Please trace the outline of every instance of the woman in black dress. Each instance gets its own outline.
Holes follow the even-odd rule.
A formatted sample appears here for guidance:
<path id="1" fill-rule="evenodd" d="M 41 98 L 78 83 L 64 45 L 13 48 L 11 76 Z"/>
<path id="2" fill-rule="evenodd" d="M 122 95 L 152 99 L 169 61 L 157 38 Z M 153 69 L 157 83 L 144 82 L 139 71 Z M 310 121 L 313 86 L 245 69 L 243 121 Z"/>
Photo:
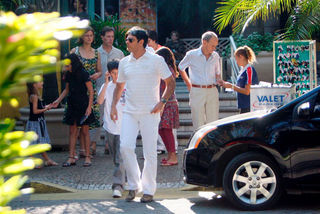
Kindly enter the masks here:
<path id="1" fill-rule="evenodd" d="M 89 124 L 94 121 L 94 115 L 92 114 L 93 96 L 93 89 L 91 81 L 88 73 L 84 68 L 82 64 L 76 54 L 72 54 L 66 57 L 72 62 L 65 65 L 64 69 L 67 71 L 66 76 L 66 87 L 57 100 L 53 103 L 55 108 L 59 104 L 64 97 L 67 96 L 67 105 L 63 121 L 65 124 L 69 125 L 69 149 L 70 147 L 69 155 L 69 159 L 62 166 L 67 167 L 77 164 L 74 156 L 75 152 L 75 148 L 77 137 L 77 129 L 80 128 L 82 133 L 85 137 L 85 156 L 86 154 L 85 162 L 83 166 L 91 166 L 90 149 Z"/>

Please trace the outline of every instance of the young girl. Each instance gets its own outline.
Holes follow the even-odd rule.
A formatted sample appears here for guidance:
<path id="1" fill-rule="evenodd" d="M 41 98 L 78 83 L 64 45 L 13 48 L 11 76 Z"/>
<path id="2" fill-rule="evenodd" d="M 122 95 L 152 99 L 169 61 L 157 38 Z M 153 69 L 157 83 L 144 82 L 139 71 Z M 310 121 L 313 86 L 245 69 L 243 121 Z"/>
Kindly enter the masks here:
<path id="1" fill-rule="evenodd" d="M 53 106 L 56 108 L 63 98 L 68 95 L 67 100 L 67 106 L 64 117 L 63 122 L 69 126 L 69 159 L 63 165 L 63 167 L 69 167 L 76 164 L 75 156 L 75 148 L 77 137 L 78 130 L 77 132 L 78 127 L 81 128 L 81 133 L 84 137 L 85 151 L 85 161 L 83 165 L 85 167 L 91 166 L 90 148 L 89 125 L 95 120 L 94 116 L 92 112 L 93 98 L 93 91 L 92 84 L 90 80 L 89 74 L 84 68 L 77 55 L 75 54 L 70 54 L 67 58 L 71 60 L 71 64 L 65 65 L 64 69 L 67 71 L 66 76 L 66 86 L 64 90 L 56 101 L 54 101 Z"/>
<path id="2" fill-rule="evenodd" d="M 30 82 L 32 83 L 27 83 L 27 90 L 29 98 L 29 104 L 30 108 L 29 119 L 27 122 L 26 126 L 25 131 L 33 131 L 38 135 L 38 139 L 35 141 L 31 143 L 36 144 L 50 144 L 50 139 L 47 131 L 46 122 L 44 116 L 44 112 L 52 108 L 52 104 L 44 106 L 43 107 L 43 102 L 40 98 L 39 94 L 39 90 L 43 88 L 43 82 Z M 58 164 L 57 163 L 50 159 L 45 151 L 42 155 L 45 161 L 44 162 L 44 166 L 55 166 Z"/>
<path id="3" fill-rule="evenodd" d="M 168 158 L 162 160 L 161 165 L 164 166 L 168 166 L 177 165 L 178 163 L 177 157 L 175 149 L 175 141 L 173 133 L 173 129 L 179 128 L 179 118 L 178 103 L 174 93 L 169 99 L 166 104 L 164 108 L 161 116 L 161 120 L 159 126 L 159 133 L 165 145 L 168 152 Z M 169 48 L 163 47 L 156 51 L 156 55 L 157 54 L 163 57 L 169 68 L 172 73 L 172 75 L 175 79 L 178 75 L 175 59 L 173 54 Z M 165 90 L 165 82 L 161 80 L 160 89 L 160 98 Z"/>
<path id="4" fill-rule="evenodd" d="M 237 93 L 238 101 L 238 108 L 240 109 L 240 113 L 243 113 L 250 112 L 250 89 L 251 85 L 259 84 L 258 83 L 258 77 L 256 72 L 252 65 L 256 60 L 255 54 L 251 48 L 247 46 L 244 46 L 237 48 L 235 52 L 235 58 L 238 65 L 242 68 L 237 78 L 237 84 L 235 85 L 231 84 L 231 83 L 220 80 L 221 81 L 217 82 L 225 88 L 231 88 L 239 93 Z"/>

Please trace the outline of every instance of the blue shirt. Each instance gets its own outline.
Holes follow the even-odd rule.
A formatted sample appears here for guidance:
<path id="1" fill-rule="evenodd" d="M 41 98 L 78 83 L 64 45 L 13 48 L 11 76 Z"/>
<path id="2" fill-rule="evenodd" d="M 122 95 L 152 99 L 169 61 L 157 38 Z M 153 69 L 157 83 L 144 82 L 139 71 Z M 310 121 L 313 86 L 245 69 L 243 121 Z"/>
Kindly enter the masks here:
<path id="1" fill-rule="evenodd" d="M 248 64 L 240 73 L 238 76 L 237 81 L 237 86 L 243 88 L 248 84 L 253 85 L 258 84 L 258 78 L 257 74 L 255 70 L 252 66 Z M 240 94 L 242 93 L 237 93 L 238 103 L 238 108 L 241 109 L 246 108 L 250 108 L 250 95 Z"/>

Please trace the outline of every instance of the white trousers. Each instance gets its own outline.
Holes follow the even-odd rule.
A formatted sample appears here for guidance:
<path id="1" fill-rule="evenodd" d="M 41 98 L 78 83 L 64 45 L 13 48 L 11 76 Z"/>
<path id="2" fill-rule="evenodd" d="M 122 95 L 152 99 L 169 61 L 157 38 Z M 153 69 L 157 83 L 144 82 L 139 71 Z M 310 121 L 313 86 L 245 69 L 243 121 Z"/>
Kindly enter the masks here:
<path id="1" fill-rule="evenodd" d="M 198 88 L 192 87 L 190 93 L 189 97 L 190 99 L 189 104 L 191 108 L 191 112 L 193 125 L 194 130 L 203 125 L 212 122 L 219 119 L 219 95 L 218 91 L 216 87 L 210 88 Z"/>
<path id="2" fill-rule="evenodd" d="M 154 195 L 156 188 L 157 162 L 157 148 L 158 128 L 160 120 L 160 113 L 156 114 L 132 114 L 123 112 L 122 123 L 120 137 L 120 151 L 122 156 L 123 162 L 126 172 L 129 190 L 142 190 L 144 194 Z M 136 139 L 139 131 L 139 129 L 142 137 L 143 153 L 144 159 L 144 166 L 141 177 L 141 172 L 138 164 L 137 159 L 135 152 L 136 144 Z"/>

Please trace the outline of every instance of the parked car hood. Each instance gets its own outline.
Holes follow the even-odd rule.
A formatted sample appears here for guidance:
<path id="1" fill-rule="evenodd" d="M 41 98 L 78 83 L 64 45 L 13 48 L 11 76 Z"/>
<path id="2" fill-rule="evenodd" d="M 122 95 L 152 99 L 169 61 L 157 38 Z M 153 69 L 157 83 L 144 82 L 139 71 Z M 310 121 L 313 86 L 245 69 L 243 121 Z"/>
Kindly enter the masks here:
<path id="1" fill-rule="evenodd" d="M 248 120 L 251 119 L 258 118 L 262 117 L 270 112 L 270 110 L 259 110 L 261 111 L 257 111 L 241 114 L 240 114 L 228 117 L 212 122 L 200 127 L 199 128 L 198 130 L 204 127 L 208 127 L 206 128 L 213 127 L 217 127 L 226 124 L 237 122 L 244 120 Z"/>

